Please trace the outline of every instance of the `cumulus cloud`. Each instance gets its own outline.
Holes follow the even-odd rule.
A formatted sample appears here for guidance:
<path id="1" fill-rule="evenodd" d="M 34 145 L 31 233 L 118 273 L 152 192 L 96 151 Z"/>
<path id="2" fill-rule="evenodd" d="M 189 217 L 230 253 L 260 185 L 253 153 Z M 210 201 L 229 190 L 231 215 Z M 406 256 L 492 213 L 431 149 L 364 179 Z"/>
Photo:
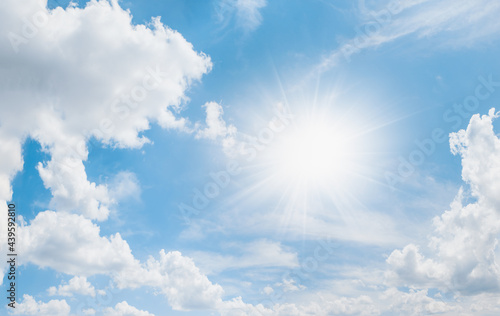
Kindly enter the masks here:
<path id="1" fill-rule="evenodd" d="M 18 228 L 20 238 L 18 248 L 19 254 L 23 264 L 32 263 L 40 267 L 47 267 L 67 274 L 81 276 L 74 278 L 67 284 L 49 290 L 50 294 L 69 295 L 73 293 L 95 295 L 95 289 L 86 281 L 85 277 L 98 274 L 111 276 L 119 288 L 135 288 L 145 286 L 149 286 L 157 289 L 166 296 L 173 309 L 181 310 L 214 308 L 222 299 L 223 291 L 220 285 L 211 283 L 207 277 L 195 266 L 193 260 L 176 251 L 166 252 L 161 249 L 158 260 L 152 257 L 143 264 L 134 257 L 128 244 L 118 233 L 109 237 L 100 236 L 100 229 L 96 224 L 80 215 L 46 211 L 40 213 L 27 225 Z"/>
<path id="2" fill-rule="evenodd" d="M 40 301 L 36 301 L 32 296 L 28 295 L 23 295 L 23 300 L 17 304 L 15 309 L 12 309 L 11 313 L 14 315 L 25 315 L 44 316 L 52 316 L 56 315 L 61 316 L 65 316 L 70 315 L 70 307 L 65 300 L 52 300 L 46 303 Z"/>
<path id="3" fill-rule="evenodd" d="M 214 140 L 220 137 L 225 137 L 233 135 L 236 133 L 236 128 L 232 125 L 227 126 L 227 125 L 223 118 L 222 119 L 223 111 L 222 106 L 215 102 L 208 102 L 202 106 L 206 109 L 206 128 L 198 131 L 196 135 L 197 138 L 205 138 L 209 139 Z"/>
<path id="4" fill-rule="evenodd" d="M 107 145 L 123 148 L 139 148 L 150 141 L 140 133 L 150 128 L 152 122 L 166 128 L 184 129 L 188 119 L 176 117 L 187 99 L 185 92 L 192 82 L 200 79 L 211 67 L 210 59 L 203 54 L 197 53 L 182 35 L 164 25 L 156 18 L 146 25 L 133 25 L 130 12 L 122 9 L 116 1 L 95 0 L 88 2 L 84 8 L 73 6 L 48 10 L 44 0 L 31 0 L 21 3 L 11 0 L 0 3 L 0 96 L 4 105 L 0 109 L 0 139 L 7 154 L 2 156 L 0 171 L 0 198 L 6 200 L 11 198 L 10 182 L 14 174 L 22 168 L 21 145 L 27 136 L 36 139 L 51 157 L 50 161 L 39 164 L 38 169 L 45 185 L 53 194 L 52 207 L 57 210 L 80 213 L 89 218 L 102 220 L 107 218 L 112 200 L 107 186 L 88 181 L 83 163 L 88 157 L 88 141 L 92 138 Z M 7 118 L 23 118 L 15 121 Z"/>
<path id="5" fill-rule="evenodd" d="M 222 146 L 225 153 L 230 156 L 236 156 L 242 153 L 241 150 L 241 145 L 243 147 L 245 135 L 238 134 L 235 126 L 231 124 L 228 125 L 223 118 L 223 109 L 221 105 L 215 102 L 207 102 L 204 106 L 206 113 L 206 118 L 205 123 L 206 127 L 202 128 L 198 125 L 197 126 L 196 138 L 201 139 L 207 139 L 219 142 Z"/>
<path id="6" fill-rule="evenodd" d="M 500 207 L 500 196 L 496 193 L 500 192 L 500 181 L 497 175 L 500 174 L 500 140 L 495 134 L 493 128 L 493 120 L 498 118 L 500 112 L 495 114 L 495 109 L 491 109 L 488 115 L 480 117 L 478 114 L 473 116 L 467 129 L 451 134 L 450 143 L 452 153 L 456 155 L 459 154 L 462 158 L 462 178 L 470 187 L 472 196 L 478 199 L 480 203 L 484 203 L 491 206 Z"/>
<path id="7" fill-rule="evenodd" d="M 51 287 L 48 289 L 49 295 L 54 296 L 54 295 L 67 296 L 71 297 L 75 294 L 84 295 L 95 297 L 96 293 L 95 288 L 91 284 L 85 277 L 79 277 L 77 276 L 69 280 L 68 284 L 61 284 L 58 288 L 54 287 Z"/>
<path id="8" fill-rule="evenodd" d="M 37 167 L 41 178 L 46 188 L 51 190 L 53 197 L 50 203 L 50 207 L 56 210 L 64 212 L 77 212 L 82 214 L 88 218 L 100 220 L 106 220 L 109 214 L 112 201 L 108 189 L 105 185 L 98 185 L 87 180 L 87 175 L 82 160 L 65 157 L 57 161 L 52 160 L 44 164 L 39 163 Z"/>
<path id="9" fill-rule="evenodd" d="M 0 216 L 0 234 L 6 236 L 7 234 L 8 221 L 7 216 Z M 0 285 L 2 285 L 3 284 L 5 268 L 7 265 L 6 260 L 3 260 L 3 262 L 0 262 Z M 7 244 L 6 242 L 2 242 L 1 244 L 0 242 L 0 255 L 4 258 L 8 257 L 7 256 Z M 8 209 L 7 202 L 0 199 L 0 213 L 3 214 L 8 214 Z"/>
<path id="10" fill-rule="evenodd" d="M 379 315 L 380 313 L 371 298 L 367 296 L 362 296 L 351 298 L 328 295 L 326 298 L 322 296 L 307 303 L 300 304 L 294 303 L 288 303 L 276 304 L 271 307 L 267 308 L 261 305 L 252 305 L 243 303 L 239 298 L 235 299 L 231 302 L 226 302 L 227 310 L 222 309 L 221 315 L 240 316 L 253 315 L 276 316 L 282 316 L 316 315 L 320 316 L 335 315 Z"/>
<path id="11" fill-rule="evenodd" d="M 95 315 L 96 313 L 96 311 L 94 309 L 90 308 L 86 309 L 83 309 L 82 312 L 83 315 Z"/>
<path id="12" fill-rule="evenodd" d="M 150 313 L 149 312 L 140 310 L 130 305 L 125 301 L 116 304 L 114 308 L 109 307 L 104 309 L 103 314 L 105 316 L 154 316 L 154 314 Z"/>
<path id="13" fill-rule="evenodd" d="M 48 211 L 39 213 L 28 225 L 19 227 L 19 258 L 23 259 L 23 264 L 30 262 L 42 267 L 47 267 L 67 274 L 78 275 L 65 284 L 49 289 L 50 294 L 67 295 L 77 294 L 90 295 L 96 291 L 86 280 L 85 276 L 100 274 L 109 276 L 119 289 L 136 289 L 149 286 L 164 295 L 174 310 L 216 310 L 223 315 L 253 315 L 257 313 L 264 315 L 302 315 L 306 314 L 323 315 L 377 315 L 379 310 L 393 300 L 390 295 L 405 295 L 400 293 L 385 293 L 386 298 L 365 296 L 351 297 L 333 296 L 326 292 L 316 297 L 322 298 L 299 303 L 281 303 L 266 307 L 261 304 L 254 305 L 245 303 L 240 296 L 229 300 L 224 298 L 224 290 L 220 285 L 212 283 L 200 270 L 191 258 L 184 256 L 178 251 L 160 251 L 158 256 L 141 262 L 133 256 L 127 243 L 117 234 L 107 237 L 100 236 L 99 227 L 90 220 L 80 215 Z M 268 264 L 296 264 L 296 254 L 287 251 L 278 243 L 261 240 L 251 244 L 248 254 L 260 255 L 263 260 L 249 261 L 251 265 Z M 37 305 L 33 315 L 42 315 L 48 308 L 50 314 L 55 306 L 62 308 L 66 305 L 64 301 L 52 301 L 48 303 L 35 302 L 31 297 L 23 302 L 28 306 Z M 442 309 L 448 308 L 435 305 L 432 300 L 424 299 L 424 293 L 416 293 L 423 298 L 415 299 L 415 310 Z M 283 292 L 292 292 L 303 288 L 292 280 L 286 279 L 276 286 L 283 288 Z M 128 311 L 127 306 L 122 303 L 106 311 L 114 315 Z M 269 256 L 262 257 L 261 250 Z M 392 309 L 403 308 L 399 304 Z M 269 288 L 267 292 L 273 295 Z"/>
<path id="14" fill-rule="evenodd" d="M 150 142 L 142 133 L 156 123 L 163 128 L 191 131 L 189 120 L 179 115 L 187 99 L 185 92 L 191 84 L 212 68 L 210 58 L 199 52 L 177 32 L 162 24 L 159 18 L 153 18 L 148 24 L 133 24 L 130 12 L 122 9 L 117 1 L 91 0 L 82 8 L 72 5 L 49 10 L 45 0 L 31 0 L 21 3 L 11 0 L 0 3 L 0 96 L 4 105 L 0 109 L 0 140 L 3 154 L 0 166 L 0 199 L 9 201 L 12 196 L 11 181 L 16 172 L 22 169 L 23 160 L 21 146 L 27 137 L 34 138 L 51 158 L 38 164 L 37 168 L 44 185 L 52 194 L 50 206 L 54 211 L 40 212 L 29 224 L 19 227 L 19 252 L 22 256 L 22 264 L 30 263 L 75 276 L 69 283 L 49 290 L 52 294 L 67 295 L 78 292 L 91 295 L 95 292 L 84 277 L 99 274 L 111 276 L 121 287 L 154 286 L 165 294 L 175 309 L 211 308 L 221 300 L 222 288 L 210 282 L 189 259 L 176 252 L 161 251 L 159 259 L 151 259 L 145 264 L 134 258 L 128 244 L 119 233 L 107 237 L 100 235 L 100 228 L 90 220 L 106 220 L 114 204 L 119 200 L 139 193 L 138 181 L 133 174 L 125 171 L 119 174 L 108 184 L 98 184 L 88 180 L 84 164 L 88 157 L 88 147 L 100 142 L 108 146 L 122 148 L 138 148 Z M 225 124 L 221 117 L 223 109 L 214 102 L 206 105 L 208 126 L 199 134 L 201 138 L 221 138 L 225 140 L 235 132 L 234 126 Z M 144 272 L 152 283 L 141 282 L 139 272 Z M 118 279 L 127 273 L 129 278 Z M 29 297 L 25 304 L 32 304 Z M 7 118 L 23 118 L 16 121 Z"/>
<path id="15" fill-rule="evenodd" d="M 111 271 L 121 270 L 130 265 L 134 264 L 135 260 L 127 243 L 118 233 L 109 237 L 101 237 L 99 227 L 81 215 L 45 211 L 40 213 L 26 226 L 18 227 L 19 239 L 18 250 L 23 264 L 30 262 L 41 267 L 49 267 L 61 272 L 72 275 L 87 276 L 98 274 L 107 274 Z"/>
<path id="16" fill-rule="evenodd" d="M 412 316 L 437 314 L 451 316 L 455 315 L 459 312 L 470 311 L 475 311 L 479 309 L 465 309 L 453 303 L 448 303 L 437 297 L 430 297 L 427 290 L 411 290 L 404 292 L 392 287 L 377 292 L 369 291 L 367 295 L 347 296 L 338 296 L 327 290 L 303 294 L 300 299 L 295 299 L 299 302 L 290 303 L 286 302 L 273 304 L 266 307 L 260 304 L 254 305 L 244 303 L 239 297 L 232 300 L 223 302 L 220 309 L 222 316 L 247 316 L 251 315 L 274 316 L 288 316 L 315 315 L 319 316 L 338 315 L 354 315 L 367 316 L 390 315 L 408 315 Z M 268 290 L 273 301 L 280 300 L 278 295 Z M 485 299 L 482 303 L 487 302 L 490 307 L 493 300 Z M 489 310 L 482 307 L 481 310 Z"/>
<path id="17" fill-rule="evenodd" d="M 23 169 L 23 158 L 21 152 L 21 144 L 17 137 L 8 131 L 3 131 L 0 126 L 0 137 L 2 145 L 0 148 L 0 155 L 1 159 L 0 168 L 0 199 L 6 200 L 10 200 L 12 193 L 11 182 L 16 173 Z"/>
<path id="18" fill-rule="evenodd" d="M 214 309 L 218 303 L 222 301 L 223 290 L 221 286 L 217 284 L 212 284 L 206 276 L 202 274 L 191 258 L 185 257 L 179 251 L 166 252 L 161 249 L 158 259 L 151 257 L 145 263 L 140 266 L 131 266 L 117 273 L 116 280 L 119 288 L 135 288 L 143 286 L 152 286 L 158 288 L 167 298 L 173 309 L 178 310 L 207 309 Z"/>
<path id="19" fill-rule="evenodd" d="M 304 290 L 306 287 L 303 285 L 295 283 L 297 282 L 293 279 L 283 279 L 282 282 L 279 282 L 274 285 L 282 288 L 284 292 L 288 292 L 295 291 Z"/>
<path id="20" fill-rule="evenodd" d="M 498 254 L 498 237 L 500 233 L 500 202 L 497 190 L 500 186 L 500 140 L 493 130 L 493 120 L 499 116 L 493 108 L 487 115 L 473 115 L 466 130 L 450 134 L 450 144 L 452 153 L 461 155 L 462 161 L 462 177 L 470 189 L 470 194 L 461 188 L 449 210 L 434 219 L 435 233 L 431 236 L 426 257 L 417 246 L 411 244 L 400 250 L 395 250 L 387 260 L 392 269 L 388 274 L 393 281 L 403 285 L 419 287 L 435 287 L 468 295 L 492 292 L 498 292 L 500 288 L 500 268 L 496 258 Z"/>
<path id="21" fill-rule="evenodd" d="M 449 312 L 456 312 L 461 310 L 461 308 L 457 306 L 448 304 L 443 301 L 432 298 L 428 296 L 428 290 L 419 290 L 421 291 L 412 290 L 405 292 L 400 291 L 395 288 L 388 288 L 381 296 L 382 300 L 386 300 L 387 304 L 387 309 L 393 312 L 396 312 L 400 315 L 404 315 L 415 316 L 420 315 L 441 314 Z"/>

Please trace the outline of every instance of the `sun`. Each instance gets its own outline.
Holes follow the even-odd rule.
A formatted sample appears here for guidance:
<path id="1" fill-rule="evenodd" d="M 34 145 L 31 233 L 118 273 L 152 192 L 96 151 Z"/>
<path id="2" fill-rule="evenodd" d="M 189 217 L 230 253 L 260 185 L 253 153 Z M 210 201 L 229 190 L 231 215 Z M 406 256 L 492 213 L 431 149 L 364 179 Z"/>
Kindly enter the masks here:
<path id="1" fill-rule="evenodd" d="M 278 139 L 272 151 L 270 159 L 273 173 L 283 181 L 290 184 L 296 183 L 309 186 L 326 185 L 342 181 L 353 168 L 357 144 L 353 129 L 327 116 L 318 115 L 295 121 Z"/>
<path id="2" fill-rule="evenodd" d="M 311 125 L 297 130 L 286 137 L 281 145 L 280 152 L 277 158 L 281 164 L 282 171 L 286 173 L 294 173 L 301 178 L 312 180 L 330 176 L 345 163 L 343 156 L 344 146 L 339 138 L 334 135 L 334 131 L 324 126 L 317 126 Z"/>

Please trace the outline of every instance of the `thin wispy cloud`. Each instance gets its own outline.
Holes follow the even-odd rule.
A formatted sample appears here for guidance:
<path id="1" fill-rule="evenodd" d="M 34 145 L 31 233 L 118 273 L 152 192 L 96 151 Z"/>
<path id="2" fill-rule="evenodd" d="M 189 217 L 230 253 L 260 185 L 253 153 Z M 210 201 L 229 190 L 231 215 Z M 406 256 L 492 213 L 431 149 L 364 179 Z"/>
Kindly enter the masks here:
<path id="1" fill-rule="evenodd" d="M 426 0 L 407 1 L 392 0 L 377 4 L 377 8 L 371 8 L 366 1 L 359 1 L 355 7 L 359 12 L 359 21 L 356 30 L 356 36 L 340 43 L 339 48 L 327 55 L 318 66 L 316 70 L 320 72 L 325 71 L 338 64 L 348 62 L 356 54 L 411 36 L 417 41 L 430 41 L 432 47 L 453 49 L 473 46 L 482 41 L 489 41 L 498 37 L 497 35 L 500 30 L 500 22 L 498 18 L 500 14 L 500 2 L 489 0 L 471 1 L 461 0 L 457 1 L 445 0 L 432 1 Z"/>
<path id="2" fill-rule="evenodd" d="M 251 32 L 258 28 L 262 22 L 261 10 L 267 6 L 267 0 L 219 0 L 216 10 L 217 17 L 222 25 L 226 27 L 232 22 L 239 28 L 246 32 Z"/>

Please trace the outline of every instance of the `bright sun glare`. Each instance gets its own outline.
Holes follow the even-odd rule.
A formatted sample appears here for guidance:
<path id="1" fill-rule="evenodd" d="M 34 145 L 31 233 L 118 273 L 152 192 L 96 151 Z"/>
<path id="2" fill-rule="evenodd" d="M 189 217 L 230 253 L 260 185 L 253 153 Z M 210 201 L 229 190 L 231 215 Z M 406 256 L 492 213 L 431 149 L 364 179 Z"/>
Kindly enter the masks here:
<path id="1" fill-rule="evenodd" d="M 345 109 L 339 109 L 333 106 L 321 106 L 317 104 L 333 104 L 330 98 L 324 102 L 312 102 L 310 106 L 299 108 L 277 109 L 281 112 L 291 113 L 286 120 L 273 120 L 266 128 L 274 132 L 261 152 L 249 175 L 251 185 L 245 194 L 258 194 L 258 200 L 272 199 L 276 203 L 274 209 L 268 210 L 280 216 L 280 227 L 291 227 L 296 224 L 307 232 L 307 226 L 331 220 L 340 223 L 356 223 L 356 218 L 364 207 L 356 197 L 376 182 L 376 169 L 380 146 L 380 137 L 374 138 L 374 132 L 385 124 L 369 116 L 354 103 Z"/>
<path id="2" fill-rule="evenodd" d="M 273 161 L 274 169 L 279 177 L 289 183 L 314 184 L 325 185 L 323 184 L 341 181 L 344 176 L 352 169 L 352 156 L 353 148 L 348 129 L 335 126 L 334 122 L 328 122 L 323 118 L 316 118 L 302 122 L 298 122 L 282 135 L 276 145 L 273 155 Z"/>

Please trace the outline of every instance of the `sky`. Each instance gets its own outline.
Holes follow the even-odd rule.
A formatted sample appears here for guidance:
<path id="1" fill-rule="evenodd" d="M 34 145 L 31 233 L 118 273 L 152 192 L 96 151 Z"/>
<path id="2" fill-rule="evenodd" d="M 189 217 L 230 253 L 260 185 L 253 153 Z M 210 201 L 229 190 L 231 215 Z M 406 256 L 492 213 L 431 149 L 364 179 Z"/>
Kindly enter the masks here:
<path id="1" fill-rule="evenodd" d="M 337 0 L 74 0 L 5 0 L 0 3 L 0 210 L 1 290 L 6 294 L 14 286 L 15 309 L 5 295 L 0 315 L 62 315 L 143 316 L 182 315 L 264 316 L 273 315 L 498 315 L 500 311 L 500 274 L 498 238 L 500 234 L 500 63 L 500 3 L 493 0 Z M 15 250 L 8 243 L 9 204 L 15 204 Z M 9 257 L 16 253 L 15 285 L 11 285 Z"/>

